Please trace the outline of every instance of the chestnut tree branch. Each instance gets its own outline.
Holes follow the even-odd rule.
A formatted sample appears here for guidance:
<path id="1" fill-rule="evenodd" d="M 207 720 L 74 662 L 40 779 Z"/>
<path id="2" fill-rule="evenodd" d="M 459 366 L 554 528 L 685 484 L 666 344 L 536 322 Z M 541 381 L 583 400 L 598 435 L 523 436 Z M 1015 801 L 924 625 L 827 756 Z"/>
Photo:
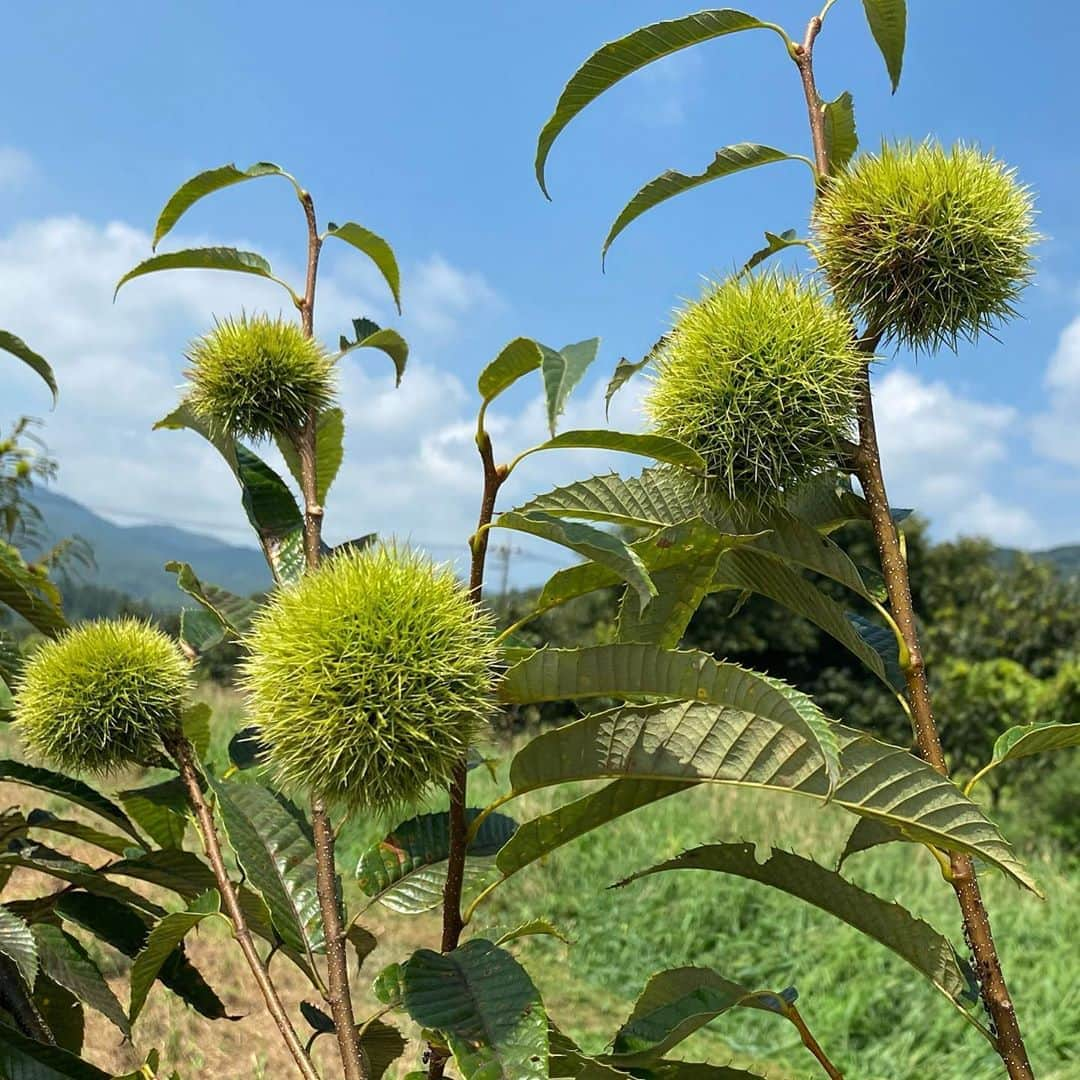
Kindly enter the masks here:
<path id="1" fill-rule="evenodd" d="M 945 777 L 949 773 L 935 722 L 915 616 L 907 563 L 889 506 L 878 444 L 868 363 L 882 336 L 878 328 L 870 328 L 858 345 L 868 356 L 863 372 L 858 405 L 859 440 L 852 461 L 867 503 L 893 619 L 901 633 L 906 649 L 903 667 L 908 702 L 917 746 L 922 757 Z M 951 882 L 962 912 L 965 938 L 971 951 L 982 999 L 996 1029 L 996 1047 L 1011 1080 L 1035 1080 L 992 934 L 988 913 L 982 899 L 973 862 L 967 855 L 950 854 Z M 817 92 L 813 67 L 813 47 L 822 25 L 822 16 L 815 16 L 808 25 L 803 43 L 792 52 L 801 76 L 818 171 L 822 179 L 829 174 L 829 156 L 825 137 L 823 104 Z"/>

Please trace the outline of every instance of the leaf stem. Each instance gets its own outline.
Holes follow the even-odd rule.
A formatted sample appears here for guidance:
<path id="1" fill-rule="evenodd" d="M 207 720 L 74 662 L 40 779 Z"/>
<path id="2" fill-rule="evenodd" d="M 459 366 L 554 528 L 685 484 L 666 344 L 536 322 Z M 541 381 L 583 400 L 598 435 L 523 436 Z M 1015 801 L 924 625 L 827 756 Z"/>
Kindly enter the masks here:
<path id="1" fill-rule="evenodd" d="M 831 1080 L 844 1080 L 843 1074 L 830 1060 L 809 1029 L 799 1011 L 794 1004 L 789 1004 L 785 1012 L 798 1031 L 803 1044 L 817 1060 Z"/>
<path id="2" fill-rule="evenodd" d="M 175 760 L 199 828 L 204 850 L 212 869 L 236 938 L 269 1011 L 301 1075 L 307 1080 L 320 1080 L 291 1022 L 269 974 L 268 969 L 257 952 L 234 886 L 226 869 L 213 817 L 200 785 L 193 747 L 187 737 L 179 732 L 169 740 L 166 748 Z"/>

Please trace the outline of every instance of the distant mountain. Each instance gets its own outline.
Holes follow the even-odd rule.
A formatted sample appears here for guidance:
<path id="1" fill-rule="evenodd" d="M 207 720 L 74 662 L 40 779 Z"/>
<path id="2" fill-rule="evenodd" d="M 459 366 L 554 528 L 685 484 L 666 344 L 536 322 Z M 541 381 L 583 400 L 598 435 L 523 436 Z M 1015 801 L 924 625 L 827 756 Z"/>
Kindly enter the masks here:
<path id="1" fill-rule="evenodd" d="M 1080 545 L 1065 545 L 1041 551 L 1025 552 L 1009 548 L 999 548 L 996 552 L 996 556 L 1000 563 L 1006 566 L 1012 562 L 1021 554 L 1026 554 L 1035 561 L 1052 564 L 1065 576 L 1074 576 L 1080 574 Z"/>
<path id="2" fill-rule="evenodd" d="M 207 536 L 170 526 L 155 525 L 121 526 L 111 523 L 70 498 L 36 486 L 32 498 L 44 518 L 51 541 L 78 535 L 91 545 L 97 565 L 96 569 L 78 572 L 81 580 L 115 589 L 160 608 L 175 608 L 181 605 L 184 595 L 177 588 L 174 576 L 163 569 L 165 563 L 173 559 L 189 562 L 202 579 L 243 596 L 270 587 L 270 578 L 263 557 L 257 549 L 231 545 Z"/>

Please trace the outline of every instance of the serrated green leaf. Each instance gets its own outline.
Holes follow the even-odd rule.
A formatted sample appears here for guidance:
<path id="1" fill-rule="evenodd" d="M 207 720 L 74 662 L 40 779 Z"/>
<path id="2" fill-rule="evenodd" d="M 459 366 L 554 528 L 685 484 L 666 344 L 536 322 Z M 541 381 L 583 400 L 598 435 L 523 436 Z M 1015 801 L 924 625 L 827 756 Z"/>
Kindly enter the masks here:
<path id="1" fill-rule="evenodd" d="M 360 1047 L 369 1080 L 381 1080 L 390 1065 L 404 1054 L 406 1042 L 396 1028 L 380 1020 L 374 1020 L 367 1024 L 360 1038 Z"/>
<path id="2" fill-rule="evenodd" d="M 151 250 L 156 250 L 158 244 L 171 230 L 184 213 L 199 200 L 215 192 L 238 183 L 259 177 L 277 175 L 292 180 L 278 165 L 268 162 L 258 162 L 244 170 L 240 170 L 233 163 L 199 173 L 182 184 L 169 199 L 159 216 L 155 226 Z"/>
<path id="3" fill-rule="evenodd" d="M 58 898 L 54 909 L 61 918 L 96 936 L 126 956 L 134 958 L 144 949 L 153 920 L 132 907 L 112 899 L 76 891 L 66 893 Z M 224 1005 L 199 972 L 191 963 L 180 944 L 164 962 L 156 975 L 160 982 L 202 1015 L 211 1020 L 225 1018 L 227 1014 Z"/>
<path id="4" fill-rule="evenodd" d="M 969 993 L 970 977 L 962 970 L 954 946 L 932 927 L 899 905 L 872 894 L 848 881 L 836 872 L 794 853 L 774 849 L 764 861 L 757 861 L 753 843 L 726 843 L 703 846 L 633 875 L 619 885 L 665 870 L 690 869 L 710 870 L 737 876 L 769 886 L 810 904 L 846 923 L 900 956 L 945 996 L 962 1008 Z"/>
<path id="5" fill-rule="evenodd" d="M 344 411 L 340 408 L 331 408 L 319 414 L 316 426 L 316 496 L 319 503 L 324 504 L 329 490 L 338 472 L 344 456 Z M 301 489 L 303 485 L 300 460 L 294 444 L 290 439 L 280 435 L 275 437 L 276 444 L 292 475 Z"/>
<path id="6" fill-rule="evenodd" d="M 1047 752 L 1072 748 L 1080 746 L 1080 723 L 1034 723 L 1034 724 L 1014 726 L 1002 734 L 995 742 L 991 760 L 974 775 L 966 790 L 970 792 L 979 780 L 996 767 L 1010 761 Z"/>
<path id="7" fill-rule="evenodd" d="M 602 429 L 569 431 L 560 434 L 528 451 L 532 453 L 552 449 L 570 449 L 574 448 L 595 449 L 626 453 L 652 458 L 656 461 L 692 470 L 703 471 L 707 468 L 705 461 L 695 450 L 678 440 L 653 434 L 633 434 Z"/>
<path id="8" fill-rule="evenodd" d="M 0 330 L 0 349 L 12 355 L 21 360 L 41 377 L 51 391 L 54 405 L 58 396 L 58 389 L 54 374 L 48 362 L 39 354 L 33 350 L 20 338 L 6 330 Z"/>
<path id="9" fill-rule="evenodd" d="M 56 926 L 46 923 L 38 923 L 31 928 L 37 945 L 41 970 L 53 981 L 75 995 L 78 1000 L 102 1014 L 126 1036 L 130 1036 L 130 1024 L 122 1006 L 83 946 L 75 939 Z"/>
<path id="10" fill-rule="evenodd" d="M 218 800 L 218 809 L 231 845 L 251 885 L 265 901 L 275 928 L 287 945 L 299 953 L 308 956 L 324 950 L 325 941 L 316 883 L 315 849 L 311 837 L 296 815 L 270 790 L 255 783 L 229 782 L 210 777 L 209 782 Z"/>
<path id="11" fill-rule="evenodd" d="M 902 69 L 906 35 L 906 0 L 863 0 L 863 6 L 873 37 L 879 48 L 885 61 L 894 94 L 898 86 Z"/>
<path id="12" fill-rule="evenodd" d="M 495 942 L 496 947 L 500 947 L 520 938 L 530 936 L 548 936 L 556 938 L 566 944 L 571 944 L 570 940 L 549 920 L 543 917 L 538 917 L 529 920 L 501 934 Z"/>
<path id="13" fill-rule="evenodd" d="M 605 44 L 584 62 L 567 83 L 551 116 L 540 133 L 537 148 L 535 170 L 541 189 L 548 195 L 544 172 L 547 156 L 556 138 L 571 120 L 602 93 L 630 74 L 661 58 L 698 43 L 743 30 L 768 29 L 779 34 L 787 44 L 787 35 L 778 27 L 737 10 L 719 9 L 700 12 L 680 18 L 656 23 L 640 28 L 617 40 Z"/>
<path id="14" fill-rule="evenodd" d="M 280 539 L 303 527 L 303 519 L 295 498 L 279 475 L 251 450 L 239 442 L 235 447 L 238 477 L 243 490 L 243 504 L 253 528 L 263 539 Z"/>
<path id="15" fill-rule="evenodd" d="M 24 844 L 14 851 L 10 850 L 0 853 L 0 867 L 17 867 L 38 872 L 76 885 L 93 894 L 114 899 L 143 911 L 157 913 L 162 911 L 157 905 L 126 888 L 111 881 L 104 875 L 86 864 L 55 851 L 41 844 Z"/>
<path id="16" fill-rule="evenodd" d="M 906 680 L 899 662 L 898 642 L 892 630 L 872 621 L 857 613 L 847 612 L 846 617 L 863 642 L 880 657 L 888 685 L 896 692 L 902 694 L 906 692 Z"/>
<path id="17" fill-rule="evenodd" d="M 400 913 L 417 915 L 442 903 L 442 886 L 445 880 L 445 865 L 450 849 L 448 812 L 418 815 L 400 824 L 385 838 L 362 854 L 356 867 L 356 877 L 362 891 L 369 897 Z M 483 859 L 495 855 L 513 834 L 517 824 L 508 815 L 495 813 L 486 818 L 470 844 L 467 853 L 471 860 Z M 471 823 L 480 811 L 469 808 L 466 819 Z"/>
<path id="18" fill-rule="evenodd" d="M 505 879 L 547 854 L 604 824 L 667 797 L 686 790 L 689 785 L 682 781 L 662 780 L 620 779 L 553 811 L 523 823 L 496 856 L 496 865 Z"/>
<path id="19" fill-rule="evenodd" d="M 109 864 L 99 872 L 109 876 L 128 877 L 170 890 L 185 900 L 189 901 L 213 888 L 216 880 L 209 865 L 193 852 L 171 849 L 149 851 L 134 857 L 129 857 Z"/>
<path id="20" fill-rule="evenodd" d="M 570 395 L 588 368 L 596 358 L 600 342 L 600 338 L 592 338 L 574 344 L 570 344 L 557 351 L 541 345 L 542 358 L 541 371 L 546 397 L 548 425 L 553 438 L 556 433 L 556 425 Z"/>
<path id="21" fill-rule="evenodd" d="M 342 225 L 329 224 L 326 236 L 339 239 L 352 246 L 370 258 L 383 277 L 391 291 L 399 314 L 401 313 L 400 283 L 400 271 L 392 248 L 386 240 L 364 227 L 352 222 L 348 222 Z"/>
<path id="22" fill-rule="evenodd" d="M 847 858 L 854 854 L 888 843 L 906 841 L 904 835 L 896 828 L 883 822 L 863 817 L 856 824 L 849 836 L 837 863 L 837 870 L 841 869 Z"/>
<path id="23" fill-rule="evenodd" d="M 33 997 L 33 1001 L 58 1047 L 76 1055 L 82 1051 L 85 1029 L 85 1014 L 81 1003 L 70 991 L 54 982 L 43 973 L 39 973 Z"/>
<path id="24" fill-rule="evenodd" d="M 57 1046 L 51 1046 L 26 1037 L 4 1023 L 0 1023 L 0 1076 L 8 1077 L 12 1080 L 112 1080 L 108 1074 L 73 1054 Z"/>
<path id="25" fill-rule="evenodd" d="M 537 536 L 569 548 L 612 572 L 634 589 L 638 596 L 640 605 L 643 610 L 657 591 L 639 555 L 623 540 L 613 534 L 579 522 L 567 521 L 541 511 L 522 512 L 508 511 L 495 519 L 493 525 Z"/>
<path id="26" fill-rule="evenodd" d="M 208 755 L 211 737 L 210 724 L 212 713 L 210 706 L 204 702 L 196 702 L 183 710 L 181 717 L 181 726 L 183 734 L 191 744 L 199 761 L 204 761 Z"/>
<path id="27" fill-rule="evenodd" d="M 794 246 L 807 246 L 808 241 L 797 236 L 796 230 L 790 229 L 778 234 L 768 231 L 764 233 L 766 246 L 754 252 L 741 269 L 740 274 L 746 274 L 775 254 Z"/>
<path id="28" fill-rule="evenodd" d="M 107 820 L 124 831 L 141 846 L 145 843 L 126 814 L 114 803 L 84 782 L 53 771 L 8 759 L 0 761 L 0 782 L 12 783 L 27 786 L 67 800 L 86 809 Z"/>
<path id="29" fill-rule="evenodd" d="M 692 478 L 676 470 L 660 468 L 646 469 L 639 477 L 625 478 L 616 473 L 609 473 L 560 487 L 536 497 L 516 509 L 520 513 L 544 512 L 553 516 L 574 518 L 642 528 L 655 529 L 697 518 L 702 509 Z"/>
<path id="30" fill-rule="evenodd" d="M 666 333 L 657 341 L 640 361 L 632 362 L 624 357 L 620 359 L 610 379 L 605 392 L 605 417 L 609 416 L 610 404 L 615 394 L 634 376 L 655 360 L 668 340 Z"/>
<path id="31" fill-rule="evenodd" d="M 642 780 L 742 784 L 803 795 L 897 827 L 911 840 L 978 857 L 1002 870 L 1007 876 L 1038 893 L 1033 879 L 993 823 L 953 783 L 913 754 L 841 725 L 831 726 L 840 750 L 840 779 L 832 795 L 819 752 L 800 732 L 765 717 L 702 702 L 686 701 L 642 706 L 625 706 L 593 715 L 538 736 L 518 753 L 511 766 L 511 788 L 519 794 L 568 781 L 635 778 Z"/>
<path id="32" fill-rule="evenodd" d="M 647 643 L 671 649 L 677 647 L 693 616 L 704 598 L 713 587 L 716 568 L 721 556 L 716 552 L 710 552 L 699 560 L 683 562 L 676 566 L 650 572 L 657 590 L 657 595 L 643 613 L 637 604 L 628 602 L 630 595 L 628 590 L 624 592 L 618 611 L 616 637 L 617 643 Z"/>
<path id="33" fill-rule="evenodd" d="M 299 299 L 288 285 L 273 275 L 269 262 L 260 254 L 226 247 L 206 247 L 189 249 L 154 256 L 138 264 L 119 279 L 114 292 L 114 299 L 123 285 L 132 280 L 151 273 L 167 270 L 194 269 L 229 271 L 262 277 L 281 285 L 295 302 Z"/>
<path id="34" fill-rule="evenodd" d="M 0 540 L 0 607 L 6 605 L 44 634 L 54 636 L 67 627 L 55 587 L 46 579 L 30 569 L 17 549 L 6 541 Z"/>
<path id="35" fill-rule="evenodd" d="M 238 596 L 215 585 L 203 583 L 188 563 L 174 560 L 164 564 L 165 571 L 176 574 L 177 585 L 182 591 L 189 595 L 208 611 L 233 638 L 237 638 L 247 626 L 258 605 L 252 600 Z"/>
<path id="36" fill-rule="evenodd" d="M 801 155 L 790 154 L 772 147 L 754 143 L 743 142 L 724 147 L 716 152 L 713 162 L 700 174 L 689 174 L 670 170 L 653 179 L 639 190 L 622 210 L 609 230 L 602 249 L 602 258 L 606 255 L 615 238 L 634 220 L 653 207 L 677 195 L 712 181 L 758 166 L 783 161 L 801 161 L 814 171 L 813 162 Z"/>
<path id="37" fill-rule="evenodd" d="M 544 356 L 540 346 L 532 339 L 520 337 L 508 343 L 499 353 L 483 370 L 478 379 L 478 389 L 482 399 L 487 404 L 526 374 L 541 367 Z"/>
<path id="38" fill-rule="evenodd" d="M 103 832 L 84 823 L 60 818 L 50 812 L 39 809 L 32 809 L 26 820 L 28 828 L 50 831 L 63 835 L 70 836 L 81 841 L 101 848 L 114 854 L 122 855 L 133 846 L 131 838 Z"/>
<path id="39" fill-rule="evenodd" d="M 182 848 L 190 811 L 185 787 L 180 779 L 175 778 L 141 788 L 124 790 L 118 793 L 118 797 L 128 813 L 161 848 L 172 849 Z"/>
<path id="40" fill-rule="evenodd" d="M 165 916 L 151 930 L 143 949 L 135 959 L 131 971 L 131 990 L 129 1010 L 131 1023 L 135 1022 L 144 1005 L 151 986 L 160 973 L 162 966 L 180 944 L 188 932 L 210 916 L 220 914 L 220 897 L 216 890 L 209 890 L 194 900 L 185 911 L 176 912 Z"/>
<path id="41" fill-rule="evenodd" d="M 236 456 L 236 440 L 231 436 L 214 430 L 203 420 L 195 415 L 187 402 L 182 402 L 177 408 L 154 424 L 153 430 L 192 430 L 216 448 L 235 475 L 239 474 Z"/>
<path id="42" fill-rule="evenodd" d="M 547 1080 L 549 1055 L 547 1019 L 539 993 L 524 969 L 508 952 L 481 938 L 471 940 L 446 954 L 419 949 L 403 966 L 404 1007 L 415 1022 L 445 1034 L 464 1080 Z"/>
<path id="43" fill-rule="evenodd" d="M 362 348 L 376 348 L 385 353 L 394 362 L 396 378 L 396 386 L 400 386 L 406 368 L 409 348 L 404 338 L 396 330 L 379 328 L 377 324 L 368 319 L 353 319 L 356 338 L 351 342 L 343 335 L 340 340 L 340 355 L 344 355 L 352 350 Z"/>
<path id="44" fill-rule="evenodd" d="M 782 563 L 749 547 L 728 552 L 717 564 L 713 580 L 713 589 L 734 589 L 756 593 L 767 597 L 787 610 L 811 622 L 844 646 L 886 685 L 892 687 L 881 656 L 863 638 L 854 627 L 843 607 L 803 576 Z"/>
<path id="45" fill-rule="evenodd" d="M 266 746 L 261 740 L 258 729 L 254 727 L 245 727 L 231 737 L 228 747 L 229 759 L 238 770 L 245 770 L 259 765 L 262 757 L 266 750 Z"/>
<path id="46" fill-rule="evenodd" d="M 844 170 L 858 148 L 858 142 L 852 94 L 846 91 L 823 106 L 825 142 L 828 156 L 830 174 L 836 174 Z"/>
<path id="47" fill-rule="evenodd" d="M 17 967 L 26 982 L 28 988 L 33 988 L 38 970 L 38 951 L 35 937 L 23 919 L 4 906 L 0 906 L 0 953 L 9 958 Z"/>
<path id="48" fill-rule="evenodd" d="M 616 698 L 654 697 L 709 704 L 718 707 L 713 723 L 729 724 L 737 715 L 746 722 L 767 721 L 798 734 L 815 751 L 832 786 L 839 776 L 838 743 L 834 728 L 808 696 L 777 680 L 695 651 L 675 651 L 645 644 L 617 644 L 578 649 L 543 649 L 510 668 L 497 688 L 500 700 L 514 704 L 601 697 Z M 510 780 L 517 790 L 516 770 L 527 749 L 515 757 Z"/>
<path id="49" fill-rule="evenodd" d="M 394 962 L 388 965 L 377 975 L 372 984 L 372 991 L 378 1001 L 387 1005 L 399 1002 L 403 994 L 402 982 L 403 974 L 401 963 Z"/>

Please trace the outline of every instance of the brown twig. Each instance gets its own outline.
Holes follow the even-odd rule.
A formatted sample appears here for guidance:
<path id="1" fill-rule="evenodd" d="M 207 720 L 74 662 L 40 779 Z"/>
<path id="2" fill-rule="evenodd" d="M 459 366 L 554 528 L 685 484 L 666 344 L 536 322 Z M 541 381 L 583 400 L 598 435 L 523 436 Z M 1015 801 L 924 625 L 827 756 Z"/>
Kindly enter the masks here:
<path id="1" fill-rule="evenodd" d="M 325 937 L 327 961 L 327 990 L 324 996 L 333 1017 L 345 1080 L 367 1080 L 368 1073 L 356 1025 L 348 973 L 347 938 L 340 904 L 335 854 L 335 833 L 325 804 L 319 796 L 312 796 L 310 803 L 316 861 L 316 884 Z M 299 461 L 301 487 L 304 504 L 304 547 L 307 569 L 312 570 L 318 566 L 321 557 L 323 510 L 318 497 L 317 476 L 317 414 L 312 410 L 303 429 L 293 439 Z M 314 309 L 319 257 L 322 243 L 311 196 L 306 190 L 299 193 L 308 228 L 308 256 L 305 294 L 299 306 L 303 332 L 309 337 L 314 336 Z"/>
<path id="2" fill-rule="evenodd" d="M 888 597 L 891 614 L 902 635 L 907 654 L 903 668 L 908 700 L 917 746 L 923 758 L 944 776 L 949 776 L 934 717 L 912 600 L 908 567 L 888 502 L 877 438 L 869 363 L 882 335 L 872 327 L 858 345 L 869 356 L 863 374 L 858 410 L 859 440 L 853 463 L 868 507 Z M 1005 979 L 972 861 L 967 855 L 950 853 L 951 882 L 962 912 L 965 938 L 972 953 L 981 996 L 996 1030 L 996 1047 L 1012 1080 L 1035 1080 Z M 813 68 L 813 47 L 822 24 L 820 15 L 810 21 L 803 44 L 795 47 L 793 57 L 802 77 L 817 167 L 821 177 L 826 177 L 830 166 L 825 136 L 823 105 L 816 89 Z"/>
<path id="3" fill-rule="evenodd" d="M 817 1060 L 831 1080 L 844 1080 L 843 1074 L 831 1061 L 810 1030 L 801 1014 L 793 1003 L 787 1007 L 786 1015 L 795 1026 L 805 1047 Z"/>
<path id="4" fill-rule="evenodd" d="M 166 747 L 176 763 L 199 828 L 204 850 L 212 868 L 227 914 L 233 925 L 234 934 L 268 1009 L 302 1076 L 307 1080 L 319 1080 L 318 1075 L 293 1026 L 270 977 L 268 969 L 257 951 L 235 889 L 226 869 L 212 814 L 201 788 L 193 749 L 189 740 L 180 732 L 169 739 Z"/>
<path id="5" fill-rule="evenodd" d="M 455 768 L 449 789 L 449 848 L 446 880 L 443 893 L 443 925 L 441 947 L 444 953 L 452 951 L 458 944 L 464 926 L 461 907 L 467 846 L 467 762 L 464 756 Z M 507 470 L 495 464 L 490 437 L 481 425 L 477 435 L 477 444 L 483 467 L 484 484 L 477 530 L 471 540 L 470 597 L 478 605 L 482 598 L 486 557 L 489 541 L 489 527 L 493 517 L 497 494 L 507 475 Z M 440 1052 L 430 1049 L 429 1080 L 440 1080 L 444 1073 L 446 1059 Z"/>

